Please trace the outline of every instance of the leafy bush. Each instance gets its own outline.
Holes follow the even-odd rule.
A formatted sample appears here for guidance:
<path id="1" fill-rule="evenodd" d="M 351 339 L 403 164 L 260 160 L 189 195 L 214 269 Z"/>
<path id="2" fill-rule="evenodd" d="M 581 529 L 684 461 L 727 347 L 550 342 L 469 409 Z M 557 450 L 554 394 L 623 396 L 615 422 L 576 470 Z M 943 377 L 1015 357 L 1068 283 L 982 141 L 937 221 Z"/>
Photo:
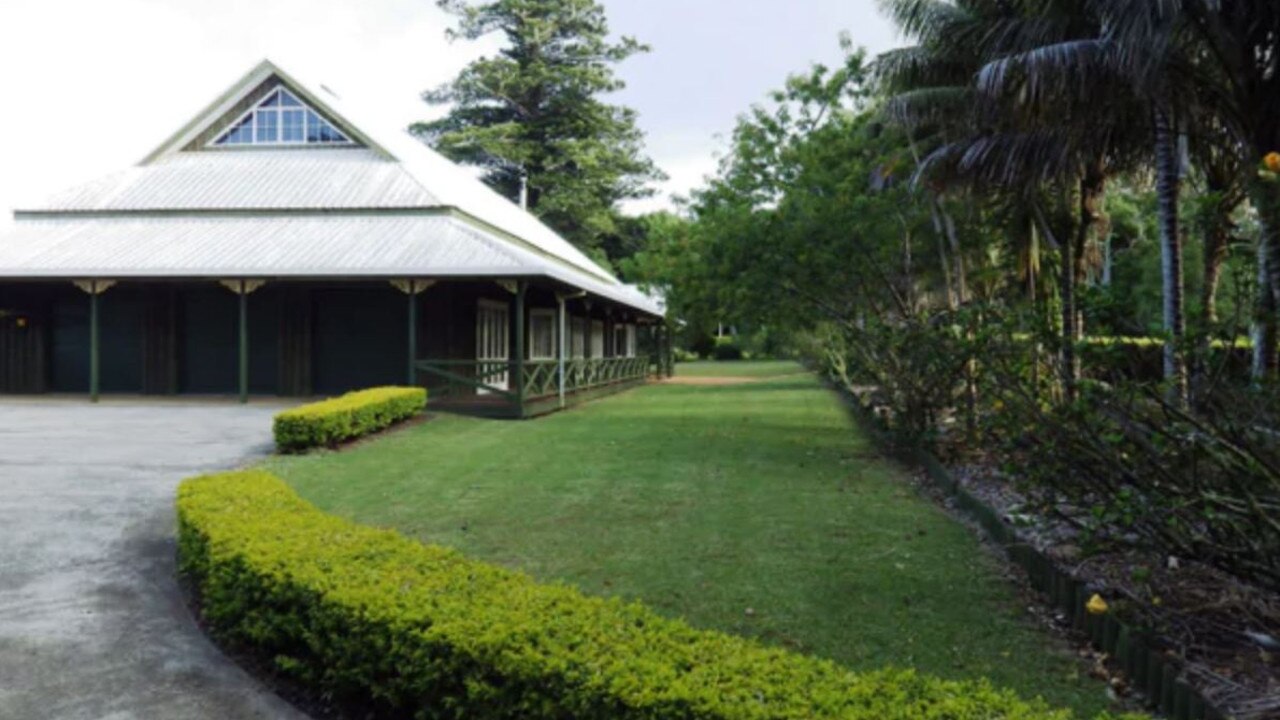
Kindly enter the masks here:
<path id="1" fill-rule="evenodd" d="M 696 353 L 678 348 L 673 349 L 673 357 L 676 362 L 691 362 L 700 360 L 700 356 Z"/>
<path id="2" fill-rule="evenodd" d="M 1273 428 L 1280 426 L 1276 410 L 1280 397 L 1272 388 L 1215 387 L 1204 391 L 1194 411 L 1169 398 L 1159 385 L 1085 383 L 1077 401 L 1047 404 L 1014 375 L 1001 373 L 998 365 L 992 368 L 999 380 L 992 383 L 991 399 L 1000 408 L 987 419 L 991 443 L 1022 481 L 1048 493 L 1053 506 L 1078 509 L 1071 522 L 1081 526 L 1092 540 L 1155 548 L 1167 554 L 1194 559 L 1270 589 L 1280 591 L 1280 527 L 1274 516 L 1280 505 L 1280 443 Z"/>
<path id="3" fill-rule="evenodd" d="M 417 387 L 382 387 L 348 393 L 339 397 L 305 405 L 279 413 L 274 419 L 273 431 L 277 449 L 283 452 L 295 452 L 314 447 L 335 445 L 343 441 L 367 435 L 414 416 L 422 411 L 426 403 L 426 389 Z"/>
<path id="4" fill-rule="evenodd" d="M 715 346 L 713 356 L 715 360 L 722 361 L 732 361 L 741 360 L 745 357 L 743 351 L 732 339 L 726 338 L 718 339 Z"/>
<path id="5" fill-rule="evenodd" d="M 663 618 L 638 604 L 588 597 L 566 586 L 539 584 L 524 575 L 466 559 L 454 551 L 413 542 L 389 531 L 366 528 L 317 511 L 269 473 L 247 471 L 186 480 L 178 494 L 180 568 L 194 581 L 208 625 L 222 639 L 275 659 L 280 670 L 339 702 L 372 703 L 377 712 L 422 718 L 671 718 L 698 719 L 832 718 L 890 720 L 985 718 L 1063 720 L 1071 716 L 981 682 L 959 683 L 893 670 L 858 675 L 825 660 L 808 658 L 725 634 L 695 630 L 680 621 Z"/>
<path id="6" fill-rule="evenodd" d="M 714 353 L 716 345 L 716 337 L 708 333 L 689 330 L 683 333 L 683 343 L 686 348 L 698 358 L 703 358 L 712 357 Z"/>
<path id="7" fill-rule="evenodd" d="M 966 363 L 976 355 L 975 340 L 966 336 L 961 322 L 950 313 L 930 318 L 914 317 L 892 322 L 871 318 L 860 325 L 832 326 L 810 338 L 808 354 L 825 369 L 833 379 L 851 390 L 872 389 L 871 404 L 885 411 L 880 418 L 899 443 L 909 446 L 930 444 L 942 423 L 942 419 L 960 400 L 964 384 Z"/>

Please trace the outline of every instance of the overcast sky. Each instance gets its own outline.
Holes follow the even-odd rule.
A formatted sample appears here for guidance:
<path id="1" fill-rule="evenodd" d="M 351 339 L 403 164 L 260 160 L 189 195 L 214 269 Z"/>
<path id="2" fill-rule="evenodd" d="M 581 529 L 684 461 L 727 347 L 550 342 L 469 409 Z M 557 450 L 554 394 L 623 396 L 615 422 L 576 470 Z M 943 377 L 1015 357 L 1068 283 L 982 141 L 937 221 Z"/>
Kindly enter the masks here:
<path id="1" fill-rule="evenodd" d="M 8 220 L 12 208 L 137 162 L 265 56 L 378 109 L 404 126 L 437 112 L 419 102 L 419 92 L 448 80 L 471 58 L 493 50 L 492 44 L 448 43 L 443 34 L 449 20 L 427 0 L 0 0 L 0 91 L 4 100 L 0 120 L 0 223 Z M 897 37 L 875 10 L 875 0 L 605 0 L 613 32 L 635 36 L 653 47 L 653 53 L 628 60 L 619 70 L 629 87 L 615 98 L 637 109 L 651 155 L 672 178 L 644 209 L 664 205 L 670 193 L 685 193 L 710 171 L 736 116 L 793 73 L 816 61 L 833 62 L 839 58 L 838 35 L 843 29 L 874 52 L 893 46 Z"/>

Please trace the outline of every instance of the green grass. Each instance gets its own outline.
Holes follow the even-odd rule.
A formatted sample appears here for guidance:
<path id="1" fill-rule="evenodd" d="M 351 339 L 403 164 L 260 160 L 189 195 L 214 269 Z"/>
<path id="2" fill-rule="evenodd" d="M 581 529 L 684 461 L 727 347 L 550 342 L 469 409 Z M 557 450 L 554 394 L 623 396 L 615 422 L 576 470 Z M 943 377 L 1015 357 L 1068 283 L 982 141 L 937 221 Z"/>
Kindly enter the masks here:
<path id="1" fill-rule="evenodd" d="M 790 361 L 743 361 L 695 361 L 678 363 L 675 367 L 675 374 L 679 376 L 702 377 L 716 377 L 720 376 L 764 378 L 784 376 L 803 372 L 804 368 L 797 363 Z"/>
<path id="2" fill-rule="evenodd" d="M 473 557 L 524 570 L 541 579 L 567 581 L 590 593 L 639 598 L 662 613 L 841 662 L 856 669 L 908 666 L 949 678 L 989 677 L 996 683 L 1090 714 L 1106 705 L 1104 691 L 1056 641 L 1028 622 L 1012 587 L 970 533 L 904 484 L 900 470 L 880 459 L 849 421 L 837 399 L 809 376 L 794 376 L 726 387 L 655 385 L 537 420 L 516 423 L 444 416 L 344 452 L 274 459 L 268 465 L 320 508 L 369 524 L 393 527 L 425 541 L 456 547 Z M 765 375 L 797 367 L 754 368 Z M 731 362 L 721 373 L 738 374 L 740 364 Z"/>

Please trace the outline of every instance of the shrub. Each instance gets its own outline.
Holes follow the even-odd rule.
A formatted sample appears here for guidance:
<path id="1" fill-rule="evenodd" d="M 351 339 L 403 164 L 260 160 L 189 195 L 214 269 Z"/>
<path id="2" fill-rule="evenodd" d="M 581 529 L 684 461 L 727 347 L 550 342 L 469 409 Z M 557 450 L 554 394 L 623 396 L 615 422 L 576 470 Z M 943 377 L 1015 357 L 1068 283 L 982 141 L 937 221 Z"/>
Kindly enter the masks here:
<path id="1" fill-rule="evenodd" d="M 273 431 L 277 449 L 283 452 L 295 452 L 314 447 L 333 446 L 341 442 L 373 433 L 416 415 L 422 411 L 426 403 L 426 389 L 417 387 L 382 387 L 348 393 L 339 397 L 305 405 L 279 413 L 274 419 Z"/>
<path id="2" fill-rule="evenodd" d="M 743 351 L 732 338 L 718 338 L 715 345 L 713 356 L 715 360 L 722 361 L 729 361 L 742 360 L 744 356 Z"/>
<path id="3" fill-rule="evenodd" d="M 194 581 L 209 628 L 226 641 L 274 658 L 281 671 L 341 702 L 370 702 L 378 712 L 420 718 L 668 718 L 734 720 L 777 718 L 835 718 L 889 720 L 985 718 L 1060 720 L 1070 717 L 981 682 L 959 683 L 893 670 L 856 675 L 828 661 L 804 657 L 725 634 L 695 630 L 680 621 L 663 618 L 638 604 L 588 597 L 564 585 L 538 584 L 522 574 L 471 561 L 452 550 L 419 544 L 389 531 L 363 527 L 317 511 L 269 473 L 249 471 L 186 480 L 178 494 L 180 568 Z"/>
<path id="4" fill-rule="evenodd" d="M 1194 559 L 1274 592 L 1280 590 L 1280 528 L 1275 521 L 1275 508 L 1280 507 L 1280 446 L 1273 428 L 1280 426 L 1280 395 L 1271 387 L 1235 388 L 1229 385 L 1204 389 L 1194 411 L 1169 398 L 1160 385 L 1085 383 L 1076 402 L 1045 403 L 1015 375 L 1005 374 L 993 386 L 993 399 L 1001 409 L 988 417 L 989 446 L 1023 483 L 1044 493 L 1047 502 L 1059 512 L 1071 507 L 1078 511 L 1069 520 L 1086 532 L 1090 540 L 1144 549 L 1153 548 L 1172 556 Z"/>

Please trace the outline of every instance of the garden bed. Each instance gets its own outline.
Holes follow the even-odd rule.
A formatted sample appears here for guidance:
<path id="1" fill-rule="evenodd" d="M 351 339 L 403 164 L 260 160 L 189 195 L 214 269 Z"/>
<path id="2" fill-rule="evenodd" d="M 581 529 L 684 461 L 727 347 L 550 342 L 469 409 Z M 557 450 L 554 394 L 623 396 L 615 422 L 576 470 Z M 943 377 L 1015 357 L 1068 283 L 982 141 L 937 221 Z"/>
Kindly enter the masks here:
<path id="1" fill-rule="evenodd" d="M 1186 559 L 1133 550 L 1122 552 L 1089 550 L 1089 540 L 1067 519 L 1037 510 L 1043 504 L 1016 489 L 1016 482 L 990 463 L 970 461 L 947 468 L 961 487 L 995 511 L 1020 540 L 1040 550 L 1109 601 L 1113 609 L 1132 624 L 1152 629 L 1154 644 L 1168 656 L 1179 660 L 1189 681 L 1215 704 L 1234 713 L 1239 720 L 1280 717 L 1280 597 L 1242 582 L 1222 571 Z M 1068 516 L 1083 511 L 1059 506 L 1056 510 Z M 1121 677 L 1121 689 L 1131 679 Z"/>
<path id="2" fill-rule="evenodd" d="M 1107 621 L 1099 623 L 1080 622 L 1082 601 L 1076 592 L 1065 593 L 1072 608 L 1055 607 L 1050 614 L 1063 631 L 1083 630 L 1093 645 L 1110 653 L 1104 673 L 1116 694 L 1145 693 L 1148 704 L 1173 717 L 1215 717 L 1217 712 L 1242 720 L 1261 720 L 1280 717 L 1280 597 L 1245 583 L 1222 571 L 1182 558 L 1128 549 L 1121 551 L 1091 541 L 1072 518 L 1082 518 L 1089 510 L 1050 503 L 998 468 L 995 460 L 963 450 L 960 443 L 947 443 L 944 435 L 940 456 L 951 458 L 942 464 L 929 453 L 905 452 L 905 459 L 924 465 L 920 477 L 950 509 L 969 517 L 1010 552 L 1011 558 L 1025 569 L 1058 606 L 1059 580 L 1033 577 L 1038 572 L 1070 580 L 1088 597 L 1098 594 L 1107 604 Z M 1132 641 L 1118 649 L 1119 629 L 1130 628 L 1156 660 L 1135 665 L 1130 657 L 1118 657 L 1131 651 Z M 850 396 L 861 420 L 869 427 L 877 426 L 885 408 L 864 408 L 857 397 Z M 1197 694 L 1180 702 L 1164 687 L 1173 682 L 1183 682 Z M 1153 664 L 1167 665 L 1170 671 L 1158 670 L 1159 678 L 1152 678 Z"/>

